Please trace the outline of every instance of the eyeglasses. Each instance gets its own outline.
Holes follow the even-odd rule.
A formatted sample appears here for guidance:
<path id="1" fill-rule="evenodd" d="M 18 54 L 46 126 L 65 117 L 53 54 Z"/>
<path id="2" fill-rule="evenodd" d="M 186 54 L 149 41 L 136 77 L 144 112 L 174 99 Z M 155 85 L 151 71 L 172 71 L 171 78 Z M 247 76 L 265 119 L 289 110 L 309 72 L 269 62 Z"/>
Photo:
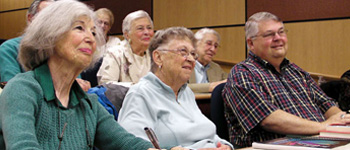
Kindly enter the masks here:
<path id="1" fill-rule="evenodd" d="M 253 36 L 252 38 L 254 38 L 260 36 L 267 39 L 273 39 L 276 35 L 277 34 L 282 37 L 285 37 L 287 34 L 288 30 L 286 29 L 281 29 L 276 32 L 268 32 L 258 35 Z"/>
<path id="2" fill-rule="evenodd" d="M 217 43 L 212 41 L 206 41 L 205 43 L 206 45 L 212 47 L 213 45 L 216 50 L 217 48 L 221 46 Z"/>
<path id="3" fill-rule="evenodd" d="M 188 59 L 188 56 L 191 55 L 196 61 L 198 58 L 198 53 L 197 55 L 196 50 L 194 50 L 190 51 L 185 48 L 180 48 L 182 49 L 157 49 L 160 51 L 172 51 L 177 53 L 178 54 L 179 54 L 186 59 Z"/>
<path id="4" fill-rule="evenodd" d="M 103 25 L 104 24 L 106 26 L 110 26 L 110 23 L 106 21 L 100 20 L 97 21 L 99 25 Z"/>

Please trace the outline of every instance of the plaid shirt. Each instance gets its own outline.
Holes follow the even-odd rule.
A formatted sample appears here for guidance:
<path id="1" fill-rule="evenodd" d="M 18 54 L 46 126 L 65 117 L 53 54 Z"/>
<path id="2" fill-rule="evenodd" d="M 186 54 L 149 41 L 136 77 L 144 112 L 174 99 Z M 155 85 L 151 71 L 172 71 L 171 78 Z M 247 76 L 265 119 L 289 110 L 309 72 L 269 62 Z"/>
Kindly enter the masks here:
<path id="1" fill-rule="evenodd" d="M 248 58 L 244 61 L 238 64 L 233 67 L 229 76 L 225 87 L 223 91 L 223 95 L 225 103 L 225 114 L 228 119 L 230 139 L 232 144 L 243 147 L 250 146 L 254 140 L 259 142 L 285 136 L 263 130 L 258 124 L 273 112 L 278 109 L 279 109 L 302 118 L 319 122 L 325 121 L 323 114 L 331 107 L 336 105 L 330 98 L 326 96 L 309 74 L 285 58 L 281 64 L 281 73 L 277 72 L 271 64 L 264 60 L 263 60 L 251 52 L 249 52 Z"/>

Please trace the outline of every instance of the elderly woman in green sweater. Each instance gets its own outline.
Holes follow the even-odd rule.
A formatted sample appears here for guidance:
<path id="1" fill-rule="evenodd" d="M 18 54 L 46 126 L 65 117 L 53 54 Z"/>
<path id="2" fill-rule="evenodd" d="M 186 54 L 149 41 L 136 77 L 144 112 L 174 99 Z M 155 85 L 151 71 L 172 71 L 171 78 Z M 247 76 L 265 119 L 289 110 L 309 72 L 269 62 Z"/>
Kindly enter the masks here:
<path id="1" fill-rule="evenodd" d="M 21 43 L 19 55 L 19 61 L 28 72 L 16 75 L 6 86 L 0 97 L 0 149 L 74 149 L 78 150 L 87 149 L 91 149 L 95 146 L 102 150 L 121 149 L 129 150 L 132 149 L 139 150 L 153 148 L 152 144 L 129 133 L 120 126 L 114 119 L 98 102 L 96 96 L 85 94 L 75 79 L 83 70 L 91 66 L 101 52 L 97 51 L 104 41 L 102 31 L 96 27 L 96 19 L 93 11 L 84 4 L 80 2 L 71 0 L 62 0 L 53 3 L 39 13 L 33 21 L 27 28 Z"/>

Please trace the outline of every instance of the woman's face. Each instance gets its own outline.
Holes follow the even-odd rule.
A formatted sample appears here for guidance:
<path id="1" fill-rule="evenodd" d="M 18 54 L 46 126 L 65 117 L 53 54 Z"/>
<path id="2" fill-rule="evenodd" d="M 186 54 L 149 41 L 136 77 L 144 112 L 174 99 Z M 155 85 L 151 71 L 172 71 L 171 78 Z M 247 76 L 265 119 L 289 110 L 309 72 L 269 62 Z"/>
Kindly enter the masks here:
<path id="1" fill-rule="evenodd" d="M 55 52 L 54 56 L 64 61 L 66 61 L 73 65 L 80 67 L 86 68 L 90 63 L 92 59 L 92 57 L 96 49 L 95 32 L 96 27 L 95 26 L 93 20 L 86 16 L 79 16 L 74 22 L 69 31 L 66 32 L 62 37 L 56 44 L 55 48 Z"/>
<path id="2" fill-rule="evenodd" d="M 108 15 L 104 13 L 101 13 L 97 15 L 98 19 L 98 26 L 102 28 L 103 31 L 105 36 L 107 36 L 107 34 L 111 28 L 111 24 L 109 15 Z"/>
<path id="3" fill-rule="evenodd" d="M 187 38 L 183 39 L 174 39 L 167 44 L 166 46 L 158 48 L 160 49 L 169 50 L 164 53 L 163 62 L 161 70 L 170 80 L 174 80 L 177 82 L 185 84 L 189 79 L 194 68 L 195 64 L 195 60 L 191 55 L 187 56 L 187 58 L 183 57 L 178 51 L 174 51 L 172 50 L 183 49 L 187 49 L 188 52 L 193 51 L 195 50 L 190 39 Z"/>
<path id="4" fill-rule="evenodd" d="M 131 43 L 140 46 L 144 46 L 148 47 L 149 44 L 154 34 L 153 26 L 152 25 L 148 18 L 140 18 L 133 21 L 132 21 L 131 25 L 130 30 L 127 34 L 127 38 L 131 40 Z"/>

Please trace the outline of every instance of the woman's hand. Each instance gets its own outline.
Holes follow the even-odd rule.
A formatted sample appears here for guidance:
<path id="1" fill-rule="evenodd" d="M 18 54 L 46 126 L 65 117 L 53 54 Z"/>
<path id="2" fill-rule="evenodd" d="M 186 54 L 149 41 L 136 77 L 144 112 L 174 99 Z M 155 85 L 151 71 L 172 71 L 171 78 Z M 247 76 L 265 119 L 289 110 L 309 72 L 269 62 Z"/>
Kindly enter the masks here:
<path id="1" fill-rule="evenodd" d="M 217 144 L 217 148 L 219 148 L 221 150 L 232 150 L 230 146 L 223 144 L 222 145 L 219 141 Z"/>
<path id="2" fill-rule="evenodd" d="M 91 85 L 89 81 L 77 78 L 76 79 L 77 83 L 78 83 L 83 90 L 83 91 L 87 92 L 91 87 Z"/>

